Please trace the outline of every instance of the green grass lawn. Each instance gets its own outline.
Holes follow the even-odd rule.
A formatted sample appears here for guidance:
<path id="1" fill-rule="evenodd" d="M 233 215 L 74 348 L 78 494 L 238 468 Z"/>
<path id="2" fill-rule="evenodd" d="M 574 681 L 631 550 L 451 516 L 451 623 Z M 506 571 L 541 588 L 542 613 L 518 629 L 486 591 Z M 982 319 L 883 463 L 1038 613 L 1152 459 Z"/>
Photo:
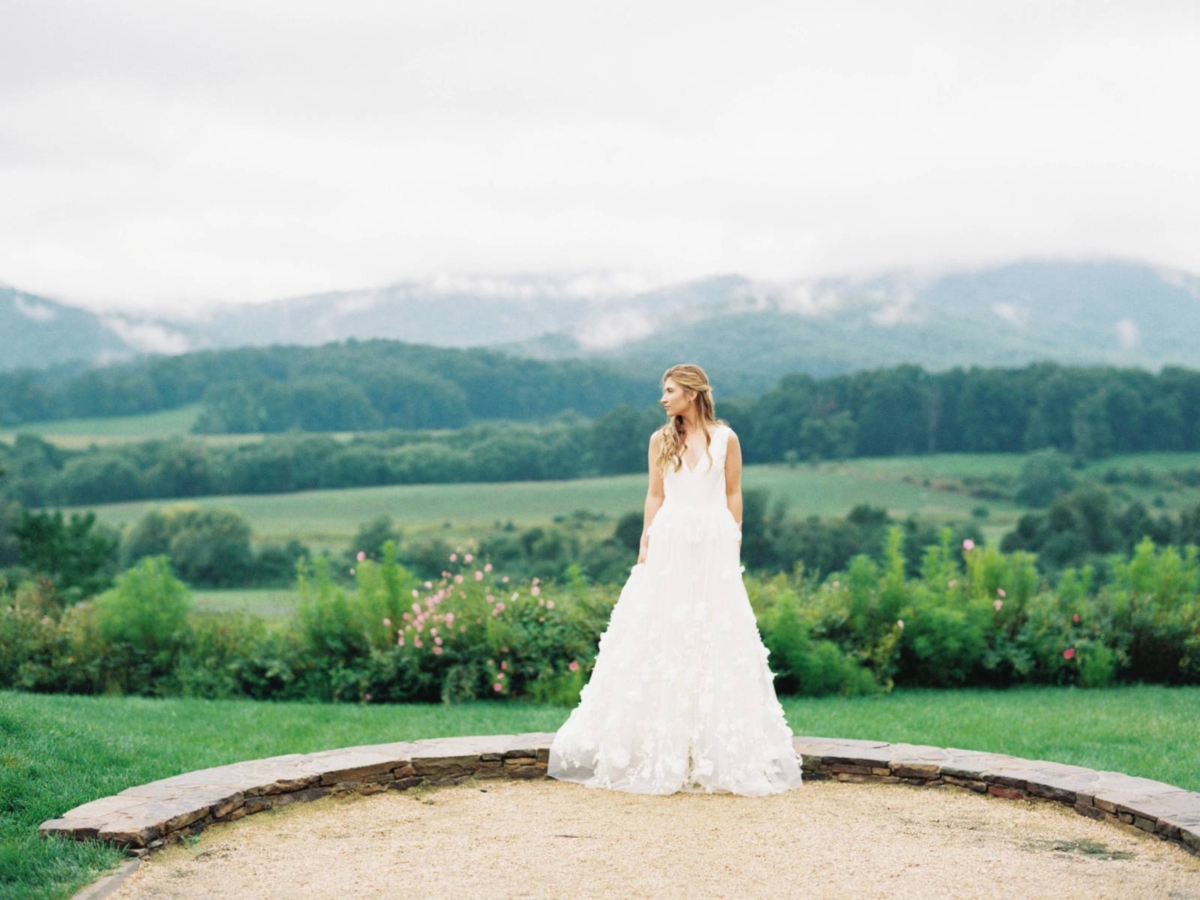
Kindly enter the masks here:
<path id="1" fill-rule="evenodd" d="M 342 705 L 33 695 L 0 691 L 0 897 L 65 898 L 122 858 L 117 851 L 99 846 L 37 837 L 37 825 L 85 802 L 139 784 L 191 770 L 282 754 L 438 736 L 553 731 L 564 722 L 570 709 L 509 702 L 477 702 L 460 705 Z M 976 690 L 943 691 L 908 689 L 872 698 L 782 698 L 790 726 L 797 735 L 874 739 L 993 751 L 1126 772 L 1200 791 L 1196 749 L 1200 744 L 1200 687 L 1133 686 L 1099 690 L 1028 687 L 1006 691 Z"/>

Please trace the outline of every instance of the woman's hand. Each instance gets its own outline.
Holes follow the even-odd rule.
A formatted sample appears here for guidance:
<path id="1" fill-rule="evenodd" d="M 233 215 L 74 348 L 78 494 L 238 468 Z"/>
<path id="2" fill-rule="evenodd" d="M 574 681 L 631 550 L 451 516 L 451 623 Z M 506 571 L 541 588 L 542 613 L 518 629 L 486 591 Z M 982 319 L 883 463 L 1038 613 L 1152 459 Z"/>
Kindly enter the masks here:
<path id="1" fill-rule="evenodd" d="M 644 532 L 641 537 L 639 549 L 638 564 L 643 564 L 646 559 L 648 551 L 649 537 L 648 533 Z"/>

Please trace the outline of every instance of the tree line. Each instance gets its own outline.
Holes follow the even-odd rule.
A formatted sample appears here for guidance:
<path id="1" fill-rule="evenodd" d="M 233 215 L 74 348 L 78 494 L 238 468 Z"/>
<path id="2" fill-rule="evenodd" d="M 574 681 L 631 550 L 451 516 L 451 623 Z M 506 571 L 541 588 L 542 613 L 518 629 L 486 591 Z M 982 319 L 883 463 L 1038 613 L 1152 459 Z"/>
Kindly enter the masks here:
<path id="1" fill-rule="evenodd" d="M 1200 372 L 1169 366 L 1157 375 L 1136 369 L 1066 367 L 1042 362 L 1019 369 L 969 369 L 930 374 L 913 365 L 823 379 L 791 374 L 760 398 L 732 398 L 718 404 L 717 412 L 740 433 L 746 463 L 773 463 L 836 458 L 954 452 L 1053 450 L 1076 462 L 1103 458 L 1116 452 L 1200 450 Z M 567 479 L 644 472 L 648 435 L 665 420 L 657 405 L 623 402 L 596 418 L 569 409 L 537 422 L 475 422 L 456 429 L 393 429 L 363 432 L 348 440 L 304 432 L 270 436 L 249 445 L 222 446 L 182 437 L 71 451 L 21 433 L 11 446 L 0 446 L 0 461 L 11 473 L 0 492 L 29 506 L 90 504 L 130 500 L 403 484 Z"/>

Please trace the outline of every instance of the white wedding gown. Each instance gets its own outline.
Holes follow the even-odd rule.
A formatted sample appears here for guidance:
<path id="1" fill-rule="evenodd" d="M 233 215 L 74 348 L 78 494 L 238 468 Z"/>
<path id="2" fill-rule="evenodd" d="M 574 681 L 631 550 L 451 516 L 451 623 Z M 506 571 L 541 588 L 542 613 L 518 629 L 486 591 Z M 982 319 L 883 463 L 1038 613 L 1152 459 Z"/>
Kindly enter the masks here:
<path id="1" fill-rule="evenodd" d="M 801 773 L 782 705 L 777 700 L 767 656 L 741 575 L 737 524 L 726 503 L 724 467 L 730 429 L 721 424 L 712 432 L 711 460 L 704 454 L 693 471 L 684 462 L 678 472 L 669 468 L 664 478 L 665 498 L 650 527 L 646 563 L 634 566 L 601 637 L 594 670 L 577 706 L 555 736 L 549 753 L 548 776 L 562 780 L 635 793 L 668 794 L 678 791 L 763 795 L 777 793 L 801 785 Z"/>

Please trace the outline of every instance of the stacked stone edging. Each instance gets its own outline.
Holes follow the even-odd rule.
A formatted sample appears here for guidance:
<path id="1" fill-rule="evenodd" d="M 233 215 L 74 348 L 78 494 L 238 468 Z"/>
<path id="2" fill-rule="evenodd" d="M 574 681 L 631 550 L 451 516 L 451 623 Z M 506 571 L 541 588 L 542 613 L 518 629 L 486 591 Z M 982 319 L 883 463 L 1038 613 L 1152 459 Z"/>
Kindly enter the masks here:
<path id="1" fill-rule="evenodd" d="M 515 735 L 469 736 L 363 746 L 254 760 L 187 773 L 127 789 L 118 794 L 86 803 L 40 825 L 40 834 L 104 841 L 125 848 L 130 855 L 141 856 L 216 823 L 232 821 L 265 809 L 329 795 L 404 790 L 418 784 L 452 784 L 471 778 L 543 778 L 554 733 L 528 733 Z M 794 737 L 794 744 L 806 779 L 955 786 L 996 797 L 1060 802 L 1089 817 L 1130 825 L 1200 854 L 1200 794 L 1154 780 L 1045 761 L 1031 760 L 989 752 L 854 739 Z"/>

